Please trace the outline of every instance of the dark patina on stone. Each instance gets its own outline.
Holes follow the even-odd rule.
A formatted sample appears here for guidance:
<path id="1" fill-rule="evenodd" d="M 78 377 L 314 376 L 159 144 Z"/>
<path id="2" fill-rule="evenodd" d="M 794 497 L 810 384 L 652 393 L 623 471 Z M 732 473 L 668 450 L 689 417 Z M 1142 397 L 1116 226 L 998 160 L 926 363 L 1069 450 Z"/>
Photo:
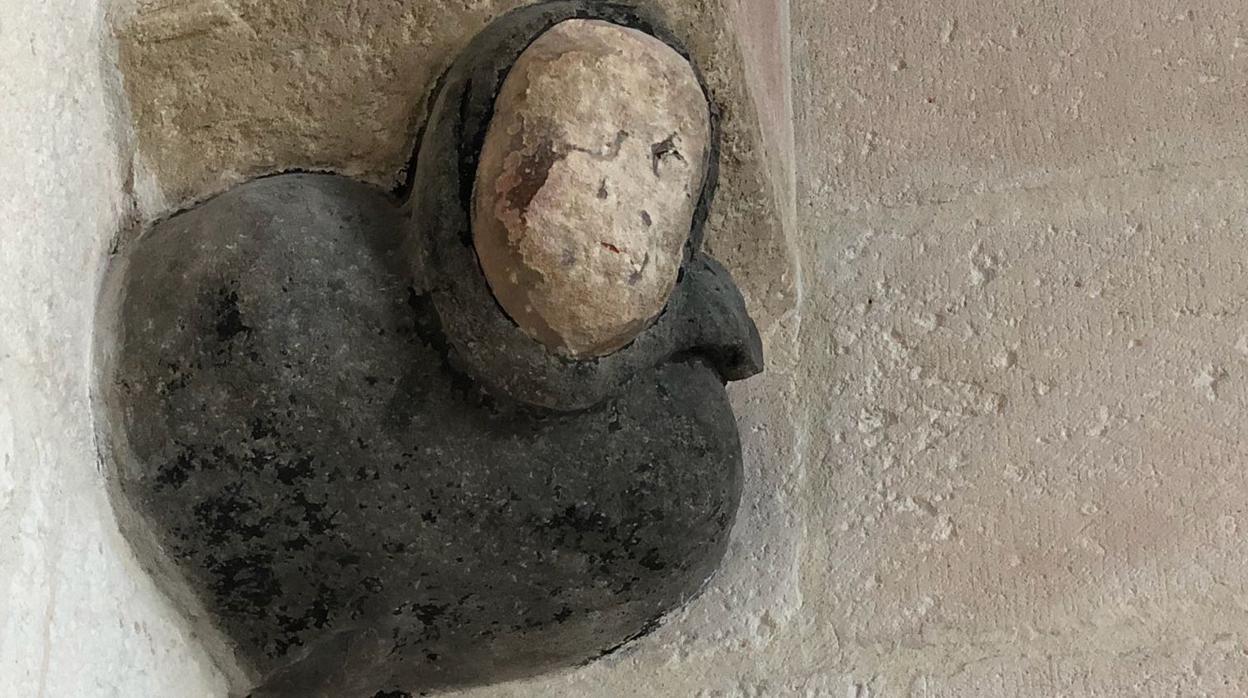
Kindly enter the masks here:
<path id="1" fill-rule="evenodd" d="M 155 226 L 127 250 L 106 320 L 116 331 L 101 340 L 103 424 L 113 495 L 124 532 L 149 570 L 202 635 L 223 638 L 213 649 L 241 667 L 253 696 L 374 696 L 494 682 L 593 659 L 652 629 L 659 618 L 695 595 L 713 573 L 725 548 L 740 494 L 741 448 L 723 383 L 762 370 L 759 339 L 727 272 L 700 251 L 701 226 L 715 180 L 710 175 L 679 282 L 664 314 L 631 345 L 601 360 L 574 361 L 554 356 L 514 326 L 490 296 L 466 234 L 472 170 L 497 86 L 517 54 L 539 33 L 567 17 L 590 17 L 654 29 L 616 7 L 553 2 L 509 15 L 488 28 L 445 77 L 421 147 L 412 198 L 405 204 L 374 188 L 330 175 L 284 175 L 253 181 Z M 429 254 L 433 277 L 413 279 L 411 258 Z"/>
<path id="2" fill-rule="evenodd" d="M 761 342 L 732 279 L 719 263 L 701 251 L 705 221 L 714 195 L 718 170 L 718 116 L 712 109 L 712 148 L 708 149 L 705 179 L 684 253 L 682 273 L 663 314 L 632 342 L 615 353 L 592 360 L 570 360 L 552 353 L 524 333 L 497 304 L 475 258 L 470 225 L 471 196 L 479 155 L 493 112 L 495 97 L 513 62 L 536 37 L 565 19 L 601 19 L 644 30 L 668 43 L 687 58 L 687 53 L 657 25 L 618 5 L 574 2 L 551 2 L 518 10 L 491 24 L 472 42 L 446 76 L 431 112 L 414 171 L 414 188 L 407 208 L 414 225 L 424 234 L 410 237 L 414 244 L 429 246 L 437 282 L 431 294 L 462 368 L 489 389 L 532 404 L 559 409 L 577 409 L 596 404 L 642 369 L 691 349 L 712 360 L 726 381 L 743 379 L 762 371 Z"/>

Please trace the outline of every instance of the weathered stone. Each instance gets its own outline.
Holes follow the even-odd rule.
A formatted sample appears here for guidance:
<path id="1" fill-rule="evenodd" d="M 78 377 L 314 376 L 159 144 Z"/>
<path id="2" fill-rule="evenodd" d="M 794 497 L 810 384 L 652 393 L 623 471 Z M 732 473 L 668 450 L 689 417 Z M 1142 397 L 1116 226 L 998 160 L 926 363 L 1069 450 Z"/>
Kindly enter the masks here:
<path id="1" fill-rule="evenodd" d="M 735 421 L 720 377 L 707 360 L 692 358 L 645 367 L 616 396 L 590 410 L 554 413 L 486 394 L 450 366 L 446 333 L 427 297 L 412 296 L 394 231 L 400 224 L 392 200 L 370 187 L 325 175 L 286 175 L 254 181 L 158 225 L 128 250 L 114 364 L 101 387 L 110 411 L 113 476 L 123 529 L 160 586 L 184 607 L 200 635 L 219 631 L 251 678 L 254 696 L 368 698 L 379 691 L 422 690 L 503 680 L 593 658 L 652 628 L 657 618 L 695 594 L 711 575 L 726 545 L 739 498 L 741 459 Z"/>
<path id="2" fill-rule="evenodd" d="M 675 283 L 706 171 L 711 124 L 707 100 L 692 66 L 670 46 L 641 31 L 597 20 L 570 20 L 557 24 L 525 50 L 509 73 L 498 96 L 476 174 L 472 223 L 474 243 L 483 271 L 499 303 L 524 331 L 558 353 L 578 357 L 608 355 L 630 341 L 662 311 Z"/>
<path id="3" fill-rule="evenodd" d="M 153 221 L 255 177 L 286 171 L 331 171 L 389 189 L 408 183 L 412 146 L 425 126 L 427 101 L 448 65 L 490 21 L 518 7 L 536 4 L 526 0 L 422 0 L 415 2 L 360 0 L 345 5 L 317 0 L 226 1 L 120 0 L 109 6 L 107 31 L 116 35 L 117 57 L 137 152 L 133 183 L 142 220 Z M 716 104 L 723 106 L 715 210 L 704 229 L 708 247 L 731 271 L 763 330 L 795 308 L 797 276 L 782 221 L 792 202 L 766 177 L 773 140 L 784 136 L 768 122 L 761 133 L 753 92 L 733 23 L 741 0 L 650 0 L 629 5 L 658 17 L 684 44 Z M 766 43 L 767 50 L 787 56 L 787 40 Z"/>
<path id="4" fill-rule="evenodd" d="M 239 666 L 237 690 L 257 698 L 330 696 L 352 698 L 504 680 L 594 658 L 652 629 L 657 619 L 701 590 L 723 553 L 740 495 L 741 453 L 723 382 L 761 371 L 761 341 L 728 272 L 699 248 L 714 168 L 701 188 L 687 257 L 665 312 L 625 348 L 592 361 L 568 361 L 530 339 L 495 302 L 470 242 L 471 177 L 506 70 L 534 40 L 563 19 L 589 16 L 655 29 L 620 6 L 557 2 L 532 6 L 501 19 L 482 32 L 443 77 L 420 148 L 411 200 L 403 203 L 370 187 L 332 176 L 290 175 L 257 180 L 163 222 L 126 248 L 124 272 L 110 283 L 101 350 L 104 438 L 119 521 L 140 558 L 222 663 Z"/>

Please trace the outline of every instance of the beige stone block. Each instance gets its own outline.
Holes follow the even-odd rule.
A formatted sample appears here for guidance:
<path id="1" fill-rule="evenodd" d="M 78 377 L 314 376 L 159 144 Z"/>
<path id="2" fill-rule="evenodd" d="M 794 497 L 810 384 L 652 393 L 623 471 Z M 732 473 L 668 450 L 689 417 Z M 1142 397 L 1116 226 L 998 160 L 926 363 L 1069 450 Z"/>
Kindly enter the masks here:
<path id="1" fill-rule="evenodd" d="M 1243 225 L 1248 218 L 1248 191 L 1242 160 L 1016 192 L 966 196 L 954 202 L 869 211 L 827 219 L 836 236 L 807 232 L 803 254 L 819 309 L 804 316 L 802 344 L 810 450 L 806 557 L 801 591 L 811 618 L 809 642 L 826 644 L 837 667 L 851 668 L 881 695 L 903 695 L 920 678 L 939 695 L 1000 695 L 983 687 L 961 694 L 961 668 L 983 664 L 1015 676 L 1000 683 L 1010 695 L 1048 695 L 1044 689 L 1073 691 L 1070 677 L 1041 675 L 1035 657 L 1074 658 L 1062 666 L 1087 665 L 1089 683 L 1112 695 L 1130 695 L 1130 657 L 1165 659 L 1180 651 L 1196 662 L 1242 648 L 1241 629 L 1247 620 L 1242 503 L 1248 498 L 1241 414 L 1248 405 L 1248 292 L 1244 287 Z M 1183 662 L 1150 686 L 1154 696 L 1181 687 L 1216 688 L 1218 677 L 1201 678 Z M 1243 654 L 1221 669 L 1242 681 Z"/>
<path id="2" fill-rule="evenodd" d="M 848 211 L 870 206 L 944 201 L 968 193 L 1033 187 L 1075 177 L 1100 177 L 1248 154 L 1248 130 L 1243 127 L 1248 101 L 1248 7 L 1237 0 L 1177 4 L 1140 0 L 1109 2 L 999 2 L 992 0 L 863 0 L 859 3 L 812 0 L 794 4 L 795 91 L 803 188 L 821 210 Z"/>

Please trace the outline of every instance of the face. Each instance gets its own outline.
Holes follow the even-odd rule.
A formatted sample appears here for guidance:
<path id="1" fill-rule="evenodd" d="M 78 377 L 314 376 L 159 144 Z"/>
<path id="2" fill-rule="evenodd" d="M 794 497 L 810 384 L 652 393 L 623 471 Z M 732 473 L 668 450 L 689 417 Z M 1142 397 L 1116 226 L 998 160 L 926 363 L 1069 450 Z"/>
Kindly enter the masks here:
<path id="1" fill-rule="evenodd" d="M 674 286 L 704 179 L 710 136 L 709 110 L 703 90 L 690 64 L 668 45 L 642 32 L 601 21 L 571 20 L 560 23 L 537 39 L 517 60 L 498 95 L 476 174 L 473 205 L 473 238 L 483 272 L 501 306 L 523 330 L 555 352 L 574 357 L 603 356 L 627 344 L 661 312 Z"/>

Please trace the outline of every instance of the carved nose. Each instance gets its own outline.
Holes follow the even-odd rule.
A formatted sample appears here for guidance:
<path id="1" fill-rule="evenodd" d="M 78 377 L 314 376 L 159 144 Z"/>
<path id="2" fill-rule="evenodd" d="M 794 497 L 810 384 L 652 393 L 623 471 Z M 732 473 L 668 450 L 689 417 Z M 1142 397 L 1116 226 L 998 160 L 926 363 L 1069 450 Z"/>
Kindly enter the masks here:
<path id="1" fill-rule="evenodd" d="M 679 316 L 678 320 L 686 330 L 678 341 L 685 345 L 685 352 L 697 354 L 706 359 L 725 381 L 741 380 L 762 373 L 764 366 L 762 342 L 756 326 L 748 314 L 745 302 L 729 273 L 717 260 L 700 252 L 686 265 L 686 275 L 680 286 L 681 304 L 675 311 Z M 681 354 L 680 347 L 674 347 L 674 354 Z"/>

